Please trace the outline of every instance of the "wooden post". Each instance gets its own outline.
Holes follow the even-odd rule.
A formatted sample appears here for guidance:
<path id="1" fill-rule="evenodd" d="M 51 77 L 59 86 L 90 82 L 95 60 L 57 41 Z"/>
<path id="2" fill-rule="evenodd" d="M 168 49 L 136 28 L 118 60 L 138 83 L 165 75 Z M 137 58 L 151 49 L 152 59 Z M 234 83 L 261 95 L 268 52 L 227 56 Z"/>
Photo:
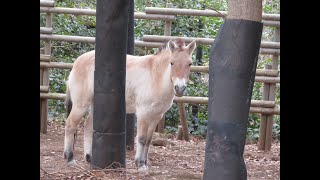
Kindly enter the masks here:
<path id="1" fill-rule="evenodd" d="M 185 105 L 182 103 L 177 103 L 179 108 L 180 120 L 182 128 L 183 136 L 184 140 L 188 141 L 190 140 L 189 135 L 188 126 L 187 122 L 186 117 Z"/>
<path id="2" fill-rule="evenodd" d="M 178 125 L 177 133 L 176 140 L 182 140 L 183 138 L 182 126 L 180 125 Z"/>
<path id="3" fill-rule="evenodd" d="M 165 113 L 159 122 L 156 128 L 156 132 L 163 133 L 164 133 L 165 121 Z"/>
<path id="4" fill-rule="evenodd" d="M 40 67 L 40 86 L 43 85 L 43 68 Z M 42 108 L 41 103 L 42 105 L 41 101 L 42 102 L 40 98 L 40 118 L 39 116 L 40 120 L 40 133 L 41 131 L 41 114 Z M 44 48 L 40 48 L 40 54 L 44 54 Z M 41 59 L 40 62 L 41 64 Z"/>
<path id="5" fill-rule="evenodd" d="M 267 116 L 266 136 L 265 145 L 265 149 L 266 151 L 270 151 L 271 149 L 272 141 L 272 137 L 273 119 L 273 114 Z M 276 85 L 277 84 L 270 84 L 269 91 L 269 95 L 268 100 L 275 101 Z M 278 70 L 278 63 L 279 55 L 273 55 L 272 58 L 272 69 L 274 70 Z M 274 39 L 275 42 L 279 42 L 280 40 L 280 28 L 276 28 L 275 30 Z"/>
<path id="6" fill-rule="evenodd" d="M 164 133 L 165 121 L 165 115 L 163 115 L 162 119 L 161 119 L 156 128 L 156 132 L 163 133 Z M 172 21 L 165 21 L 165 25 L 164 34 L 166 36 L 170 36 L 171 34 L 171 29 Z M 173 4 L 171 3 L 167 3 L 166 7 L 167 6 L 169 8 L 173 7 Z"/>
<path id="7" fill-rule="evenodd" d="M 165 21 L 165 26 L 164 35 L 167 36 L 171 36 L 171 31 L 172 21 Z M 171 3 L 167 3 L 166 7 L 168 8 L 172 8 L 173 6 L 173 4 Z"/>
<path id="8" fill-rule="evenodd" d="M 267 115 L 261 113 L 261 117 L 259 131 L 258 149 L 259 150 L 265 150 L 266 130 L 267 132 Z M 262 99 L 264 100 L 268 100 L 269 98 L 269 94 L 270 84 L 268 83 L 263 83 L 263 95 Z M 266 64 L 265 67 L 265 69 L 271 69 L 271 65 Z"/>
<path id="9" fill-rule="evenodd" d="M 41 120 L 40 131 L 43 133 L 47 133 L 47 128 L 48 110 L 48 100 L 46 99 L 41 99 L 40 122 Z M 48 86 L 49 86 L 49 75 L 48 68 L 44 67 L 43 66 L 42 79 L 42 83 L 39 85 Z M 45 40 L 44 54 L 49 55 L 51 55 L 51 41 L 49 40 Z M 46 27 L 48 28 L 52 28 L 52 13 L 46 13 Z"/>

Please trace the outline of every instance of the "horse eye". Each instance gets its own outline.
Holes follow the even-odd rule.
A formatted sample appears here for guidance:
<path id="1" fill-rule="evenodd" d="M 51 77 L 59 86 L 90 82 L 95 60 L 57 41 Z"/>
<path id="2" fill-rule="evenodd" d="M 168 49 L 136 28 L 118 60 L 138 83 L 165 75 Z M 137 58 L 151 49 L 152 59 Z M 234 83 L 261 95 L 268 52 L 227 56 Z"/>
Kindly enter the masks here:
<path id="1" fill-rule="evenodd" d="M 174 63 L 170 62 L 171 65 L 174 65 L 172 64 Z"/>

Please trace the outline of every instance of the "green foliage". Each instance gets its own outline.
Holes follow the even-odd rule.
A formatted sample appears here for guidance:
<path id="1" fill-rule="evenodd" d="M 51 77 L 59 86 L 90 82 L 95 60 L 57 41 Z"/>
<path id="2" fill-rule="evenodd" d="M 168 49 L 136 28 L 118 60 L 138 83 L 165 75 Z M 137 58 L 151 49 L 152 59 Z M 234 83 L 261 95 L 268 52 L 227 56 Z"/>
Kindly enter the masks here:
<path id="1" fill-rule="evenodd" d="M 181 16 L 177 16 L 176 21 L 173 22 L 171 32 L 173 36 L 199 37 L 206 38 L 215 38 L 223 21 L 223 18 L 209 17 Z M 96 18 L 93 16 L 85 16 L 58 14 L 54 14 L 53 23 L 54 34 L 95 37 L 95 32 Z M 211 1 L 203 0 L 135 0 L 135 12 L 144 12 L 145 7 L 166 7 L 166 3 L 172 3 L 175 8 L 196 9 L 202 10 L 207 9 L 212 9 L 222 11 L 227 11 L 227 0 L 221 0 Z M 53 61 L 60 62 L 73 62 L 80 55 L 86 52 L 94 49 L 94 45 L 86 43 L 76 43 L 56 41 L 52 43 L 52 49 Z M 186 115 L 190 134 L 198 136 L 205 137 L 207 128 L 208 118 L 208 105 L 186 104 Z M 155 20 L 141 20 L 135 19 L 135 39 L 142 40 L 143 35 L 164 35 L 164 22 Z M 204 73 L 191 73 L 190 80 L 187 90 L 187 95 L 192 96 L 197 96 L 208 97 L 208 74 Z M 67 92 L 65 83 L 69 74 L 70 70 L 54 69 L 50 69 L 50 92 L 63 93 Z M 175 133 L 180 122 L 179 117 L 178 106 L 174 103 L 171 109 L 165 115 L 166 131 L 169 133 Z M 92 0 L 72 1 L 74 0 L 56 0 L 56 7 L 83 8 L 95 9 L 96 1 Z M 257 140 L 259 134 L 260 114 L 250 114 L 248 120 L 248 125 L 247 138 L 251 140 Z M 56 100 L 49 100 L 49 115 L 56 119 L 66 119 L 66 111 L 62 101 Z M 270 0 L 264 1 L 264 5 L 263 9 L 265 13 L 280 13 L 280 0 Z M 261 100 L 263 84 L 255 82 L 253 89 L 252 99 Z M 202 47 L 202 65 L 208 65 L 210 50 L 210 46 L 204 45 L 197 45 Z M 264 27 L 262 41 L 273 41 L 274 28 L 270 27 Z M 274 116 L 273 134 L 274 138 L 280 138 L 280 116 Z M 272 63 L 272 56 L 260 55 L 258 63 L 258 69 L 263 69 L 265 64 Z M 135 47 L 135 55 L 143 55 L 147 53 L 155 53 L 157 49 L 148 49 Z M 276 103 L 279 107 L 280 101 L 280 84 L 276 85 Z M 45 27 L 45 17 L 43 13 L 40 16 L 40 26 Z M 196 64 L 196 51 L 193 55 L 193 64 Z M 44 47 L 44 42 L 40 40 L 40 46 Z"/>

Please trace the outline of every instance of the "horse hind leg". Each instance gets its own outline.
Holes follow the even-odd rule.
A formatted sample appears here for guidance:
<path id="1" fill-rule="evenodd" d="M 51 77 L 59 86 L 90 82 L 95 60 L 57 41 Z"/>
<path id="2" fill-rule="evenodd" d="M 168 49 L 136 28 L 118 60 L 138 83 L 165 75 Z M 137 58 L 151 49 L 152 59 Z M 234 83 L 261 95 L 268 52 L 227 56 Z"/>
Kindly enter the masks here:
<path id="1" fill-rule="evenodd" d="M 67 165 L 69 166 L 73 166 L 77 164 L 74 159 L 74 152 L 73 154 L 74 147 L 75 135 L 76 131 L 81 119 L 84 115 L 86 111 L 86 108 L 80 108 L 74 105 L 66 121 L 65 130 L 64 149 L 64 159 L 68 160 L 67 161 Z"/>
<path id="2" fill-rule="evenodd" d="M 92 152 L 92 148 L 93 124 L 93 110 L 91 107 L 88 118 L 85 122 L 84 127 L 84 157 L 87 163 L 91 163 Z"/>

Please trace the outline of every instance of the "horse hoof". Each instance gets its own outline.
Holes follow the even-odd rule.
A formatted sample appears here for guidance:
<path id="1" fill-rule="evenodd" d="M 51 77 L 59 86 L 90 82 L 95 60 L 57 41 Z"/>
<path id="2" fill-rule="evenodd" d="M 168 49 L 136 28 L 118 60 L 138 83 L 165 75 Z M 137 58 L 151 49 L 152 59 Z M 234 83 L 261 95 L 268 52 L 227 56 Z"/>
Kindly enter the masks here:
<path id="1" fill-rule="evenodd" d="M 143 165 L 138 168 L 138 172 L 144 172 L 148 171 L 148 167 L 145 165 Z"/>
<path id="2" fill-rule="evenodd" d="M 91 155 L 87 154 L 85 155 L 85 159 L 87 163 L 91 163 Z"/>
<path id="3" fill-rule="evenodd" d="M 76 161 L 74 159 L 72 160 L 68 162 L 67 161 L 67 166 L 71 167 L 76 166 L 78 165 Z"/>

